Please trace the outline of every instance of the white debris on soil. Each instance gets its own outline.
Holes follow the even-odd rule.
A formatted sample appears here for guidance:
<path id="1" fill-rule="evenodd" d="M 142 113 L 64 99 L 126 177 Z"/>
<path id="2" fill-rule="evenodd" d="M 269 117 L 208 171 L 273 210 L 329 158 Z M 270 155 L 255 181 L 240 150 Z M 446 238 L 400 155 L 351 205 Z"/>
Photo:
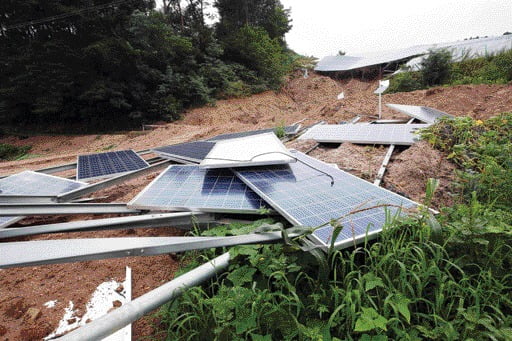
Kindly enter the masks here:
<path id="1" fill-rule="evenodd" d="M 57 302 L 57 300 L 51 300 L 49 301 L 44 303 L 43 305 L 47 308 L 54 308 Z"/>
<path id="2" fill-rule="evenodd" d="M 92 321 L 108 313 L 114 306 L 120 306 L 126 302 L 126 295 L 125 289 L 116 291 L 119 287 L 123 286 L 124 282 L 123 283 L 112 280 L 100 284 L 92 295 L 91 299 L 86 305 L 86 313 L 81 317 L 77 316 L 72 300 L 69 302 L 69 306 L 65 310 L 63 318 L 59 322 L 58 328 L 43 340 L 48 340 L 52 339 L 78 327 L 85 325 L 88 321 Z"/>

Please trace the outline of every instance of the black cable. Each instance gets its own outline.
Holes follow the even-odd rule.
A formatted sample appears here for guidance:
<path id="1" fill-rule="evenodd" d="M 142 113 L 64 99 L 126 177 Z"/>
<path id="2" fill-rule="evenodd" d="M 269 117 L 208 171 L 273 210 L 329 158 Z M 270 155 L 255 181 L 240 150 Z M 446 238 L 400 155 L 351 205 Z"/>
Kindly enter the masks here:
<path id="1" fill-rule="evenodd" d="M 272 152 L 267 152 L 258 154 L 253 156 L 252 158 L 243 160 L 241 159 L 216 158 L 214 157 L 206 157 L 203 159 L 214 160 L 226 161 L 239 162 L 250 162 L 254 160 L 254 158 L 265 155 L 272 154 L 282 154 L 286 156 L 290 157 L 303 164 L 327 176 L 331 179 L 331 188 L 334 184 L 334 177 L 329 174 L 328 173 L 309 164 L 287 153 L 279 151 L 270 151 Z"/>
<path id="2" fill-rule="evenodd" d="M 39 19 L 33 20 L 26 22 L 11 25 L 0 29 L 0 31 L 6 31 L 32 25 L 37 25 L 45 23 L 63 19 L 83 13 L 91 11 L 103 9 L 126 2 L 133 0 L 118 0 L 108 3 L 84 8 L 71 12 L 61 14 Z"/>

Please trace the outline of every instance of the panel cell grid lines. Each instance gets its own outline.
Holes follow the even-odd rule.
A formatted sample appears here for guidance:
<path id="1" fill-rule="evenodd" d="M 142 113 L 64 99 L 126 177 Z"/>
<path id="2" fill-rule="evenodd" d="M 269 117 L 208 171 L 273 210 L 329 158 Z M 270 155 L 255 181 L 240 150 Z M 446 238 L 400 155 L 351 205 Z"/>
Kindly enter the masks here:
<path id="1" fill-rule="evenodd" d="M 442 117 L 453 117 L 453 116 L 441 111 L 429 107 L 421 106 L 404 105 L 396 104 L 386 104 L 389 108 L 393 109 L 424 122 L 432 124 L 434 123 Z"/>
<path id="2" fill-rule="evenodd" d="M 128 207 L 140 209 L 214 212 L 237 213 L 245 213 L 252 214 L 257 213 L 261 208 L 270 208 L 259 196 L 241 181 L 228 169 L 205 170 L 193 165 L 174 165 L 169 167 L 151 183 L 129 203 Z"/>
<path id="3" fill-rule="evenodd" d="M 217 141 L 236 138 L 244 137 L 248 136 L 261 134 L 265 133 L 274 132 L 275 134 L 276 128 L 268 128 L 270 129 L 265 129 L 250 131 L 231 133 L 224 134 L 213 137 L 206 140 L 207 141 Z M 286 135 L 292 135 L 297 134 L 301 126 L 299 123 L 294 125 L 284 127 L 284 131 Z"/>
<path id="4" fill-rule="evenodd" d="M 234 169 L 235 174 L 257 193 L 270 205 L 293 224 L 314 227 L 329 223 L 333 219 L 345 217 L 341 221 L 344 227 L 334 244 L 336 248 L 346 247 L 365 239 L 367 228 L 369 237 L 381 231 L 386 219 L 386 206 L 392 214 L 398 211 L 400 206 L 406 209 L 414 208 L 418 205 L 413 201 L 365 181 L 350 174 L 332 167 L 327 164 L 296 151 L 290 151 L 300 161 L 285 166 L 242 168 Z M 311 238 L 325 249 L 330 245 L 333 228 L 329 224 L 313 232 Z M 359 212 L 350 215 L 354 210 Z"/>
<path id="5" fill-rule="evenodd" d="M 190 142 L 166 146 L 152 149 L 152 151 L 160 155 L 161 157 L 179 161 L 183 160 L 196 163 L 200 163 L 207 155 L 215 145 L 215 142 L 203 141 L 197 141 L 195 142 Z"/>
<path id="6" fill-rule="evenodd" d="M 384 125 L 364 124 L 346 124 L 344 125 L 320 125 L 312 127 L 298 139 L 312 139 L 321 143 L 339 143 L 348 142 L 364 144 L 383 144 L 410 145 L 414 144 L 420 137 L 413 132 L 425 128 L 430 124 L 388 124 Z"/>
<path id="7" fill-rule="evenodd" d="M 99 179 L 127 173 L 148 167 L 148 163 L 132 150 L 125 150 L 121 151 L 117 151 L 102 153 L 87 155 L 82 155 L 78 156 L 77 167 L 77 180 L 86 180 Z"/>
<path id="8" fill-rule="evenodd" d="M 1 179 L 0 180 L 0 202 L 2 202 L 2 195 L 6 195 L 31 196 L 35 195 L 48 196 L 54 196 L 74 190 L 87 185 L 86 183 L 77 181 L 70 180 L 63 178 L 35 172 L 31 171 L 26 171 Z"/>

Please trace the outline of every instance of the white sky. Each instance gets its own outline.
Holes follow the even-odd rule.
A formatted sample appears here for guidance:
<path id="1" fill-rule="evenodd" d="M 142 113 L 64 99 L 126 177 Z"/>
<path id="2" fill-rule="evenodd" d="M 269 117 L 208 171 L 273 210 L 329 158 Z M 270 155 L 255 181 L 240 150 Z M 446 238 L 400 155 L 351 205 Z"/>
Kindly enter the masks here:
<path id="1" fill-rule="evenodd" d="M 512 31 L 512 0 L 388 0 L 384 1 L 356 0 L 345 1 L 327 0 L 281 0 L 285 8 L 290 8 L 293 28 L 285 37 L 290 48 L 303 55 L 313 55 L 320 58 L 329 55 L 335 55 L 341 49 L 349 55 L 357 53 L 401 48 L 420 44 L 437 43 L 462 40 L 471 36 L 500 35 L 507 31 Z"/>
<path id="2" fill-rule="evenodd" d="M 379 51 L 407 47 L 415 45 L 456 41 L 471 37 L 501 35 L 507 31 L 512 31 L 512 0 L 370 0 L 280 0 L 285 8 L 290 8 L 293 28 L 286 36 L 287 45 L 296 52 L 308 56 L 322 57 L 337 54 L 340 49 L 349 55 L 364 52 Z M 157 7 L 161 7 L 161 0 L 156 0 Z"/>

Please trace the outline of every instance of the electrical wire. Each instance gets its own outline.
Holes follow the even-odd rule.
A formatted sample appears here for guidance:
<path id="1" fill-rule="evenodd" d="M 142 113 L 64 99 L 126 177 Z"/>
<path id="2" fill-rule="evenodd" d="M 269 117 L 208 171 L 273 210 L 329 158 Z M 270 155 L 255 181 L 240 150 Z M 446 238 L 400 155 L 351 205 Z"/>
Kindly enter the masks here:
<path id="1" fill-rule="evenodd" d="M 267 152 L 254 155 L 254 156 L 249 159 L 232 159 L 224 158 L 206 157 L 203 159 L 224 161 L 239 162 L 250 162 L 254 160 L 256 158 L 260 156 L 271 154 L 282 154 L 289 157 L 294 159 L 297 162 L 299 162 L 305 165 L 318 172 L 323 174 L 331 179 L 331 188 L 334 184 L 334 177 L 326 172 L 307 163 L 294 156 L 284 152 L 276 151 L 270 151 L 272 152 Z"/>
<path id="2" fill-rule="evenodd" d="M 8 26 L 4 27 L 0 27 L 0 31 L 5 31 L 22 28 L 28 26 L 38 25 L 59 20 L 78 15 L 84 13 L 92 11 L 104 9 L 109 7 L 128 2 L 134 0 L 118 0 L 105 4 L 97 5 L 84 8 L 74 11 L 48 17 L 29 21 Z"/>

